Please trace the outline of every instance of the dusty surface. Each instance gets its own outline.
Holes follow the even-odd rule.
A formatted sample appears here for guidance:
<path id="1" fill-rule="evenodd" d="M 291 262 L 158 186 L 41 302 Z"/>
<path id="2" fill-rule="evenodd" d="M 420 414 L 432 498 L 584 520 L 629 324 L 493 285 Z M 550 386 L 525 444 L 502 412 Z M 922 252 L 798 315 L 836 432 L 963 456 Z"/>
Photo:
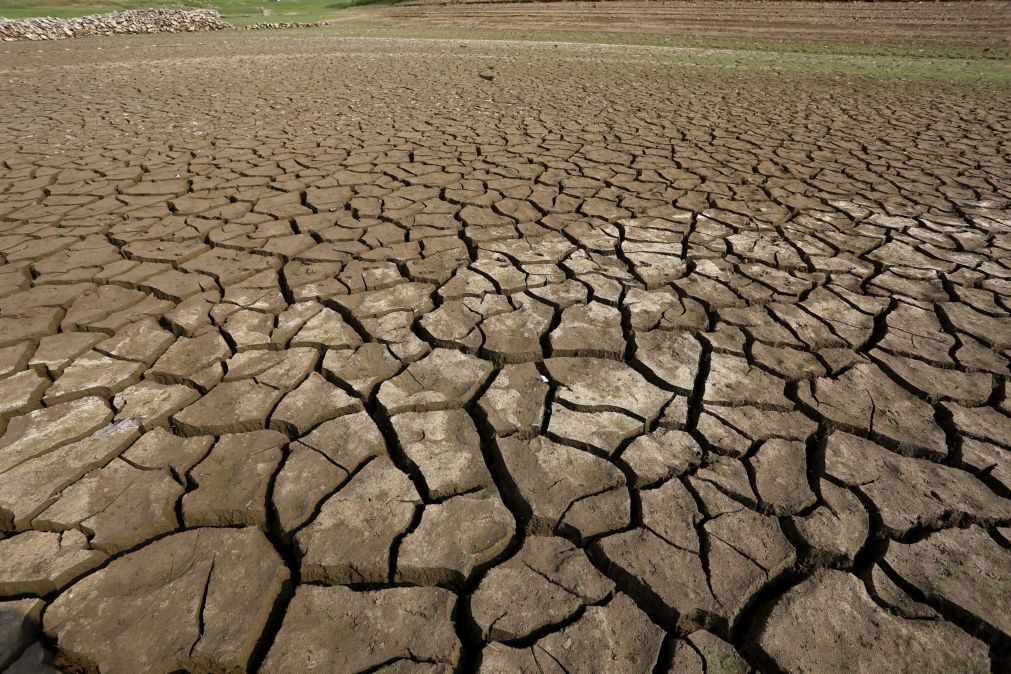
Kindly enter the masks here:
<path id="1" fill-rule="evenodd" d="M 1011 646 L 1011 403 L 1006 396 L 1011 337 L 1010 107 L 1007 85 L 806 74 L 671 64 L 655 49 L 230 35 L 89 40 L 6 49 L 0 86 L 0 670 L 432 672 L 1002 671 Z"/>
<path id="2" fill-rule="evenodd" d="M 596 2 L 475 2 L 455 0 L 412 0 L 392 7 L 348 11 L 335 17 L 338 23 L 365 20 L 391 26 L 419 28 L 480 28 L 531 31 L 573 31 L 785 40 L 839 40 L 857 42 L 906 42 L 916 44 L 971 44 L 1008 46 L 1011 42 L 1011 2 L 849 2 L 843 3 L 798 1 L 776 2 L 739 2 L 718 0 L 647 2 L 610 1 Z"/>

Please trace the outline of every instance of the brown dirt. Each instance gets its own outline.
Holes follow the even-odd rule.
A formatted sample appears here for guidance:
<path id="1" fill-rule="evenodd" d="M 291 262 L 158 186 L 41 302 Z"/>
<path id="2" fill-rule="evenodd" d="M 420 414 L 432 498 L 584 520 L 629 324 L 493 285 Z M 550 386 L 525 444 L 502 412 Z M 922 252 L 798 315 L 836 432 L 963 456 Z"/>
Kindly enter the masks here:
<path id="1" fill-rule="evenodd" d="M 372 9 L 344 14 L 340 22 L 353 22 L 358 19 L 398 28 L 437 28 L 606 33 L 785 40 L 831 40 L 880 43 L 1011 45 L 1011 2 L 725 2 L 718 0 L 695 2 L 565 2 L 535 3 L 429 2 L 422 0 L 382 9 Z"/>
<path id="2" fill-rule="evenodd" d="M 349 672 L 1002 671 L 1011 652 L 1011 407 L 1007 387 L 1011 349 L 1011 111 L 1006 83 L 782 71 L 741 63 L 695 66 L 660 48 L 235 34 L 140 36 L 4 46 L 0 71 L 0 666 L 10 670 Z"/>

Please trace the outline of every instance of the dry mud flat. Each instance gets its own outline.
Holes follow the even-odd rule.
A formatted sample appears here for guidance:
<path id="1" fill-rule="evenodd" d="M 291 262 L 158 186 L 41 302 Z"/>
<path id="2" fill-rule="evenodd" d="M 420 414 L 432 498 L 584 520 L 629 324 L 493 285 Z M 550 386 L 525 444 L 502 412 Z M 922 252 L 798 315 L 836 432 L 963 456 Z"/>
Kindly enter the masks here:
<path id="1" fill-rule="evenodd" d="M 644 51 L 467 43 L 199 36 L 144 37 L 13 47 L 0 78 L 0 668 L 19 673 L 67 668 L 99 671 L 430 672 L 1001 671 L 1011 645 L 1011 404 L 1007 396 L 1011 332 L 1011 231 L 1007 86 L 784 75 L 761 70 L 660 66 Z"/>
<path id="2" fill-rule="evenodd" d="M 410 0 L 396 6 L 347 12 L 339 17 L 341 23 L 358 20 L 398 27 L 496 29 L 535 31 L 583 31 L 597 33 L 626 33 L 745 38 L 830 40 L 924 44 L 971 44 L 1008 46 L 1011 42 L 1011 2 L 814 2 L 799 0 L 764 2 L 721 0 L 646 2 L 625 1 L 583 2 L 471 2 L 467 0 Z"/>

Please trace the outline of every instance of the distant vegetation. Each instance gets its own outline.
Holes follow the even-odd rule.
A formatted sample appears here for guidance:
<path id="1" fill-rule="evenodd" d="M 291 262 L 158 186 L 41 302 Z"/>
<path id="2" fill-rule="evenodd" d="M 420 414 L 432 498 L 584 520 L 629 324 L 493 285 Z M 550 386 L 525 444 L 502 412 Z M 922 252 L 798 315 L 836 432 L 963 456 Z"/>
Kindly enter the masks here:
<path id="1" fill-rule="evenodd" d="M 235 24 L 278 21 L 291 22 L 308 22 L 323 21 L 335 17 L 341 10 L 351 7 L 372 4 L 394 4 L 394 0 L 162 0 L 52 0 L 0 0 L 0 17 L 17 18 L 43 16 L 66 17 L 80 16 L 121 10 L 157 7 L 205 9 L 217 9 L 226 21 Z"/>

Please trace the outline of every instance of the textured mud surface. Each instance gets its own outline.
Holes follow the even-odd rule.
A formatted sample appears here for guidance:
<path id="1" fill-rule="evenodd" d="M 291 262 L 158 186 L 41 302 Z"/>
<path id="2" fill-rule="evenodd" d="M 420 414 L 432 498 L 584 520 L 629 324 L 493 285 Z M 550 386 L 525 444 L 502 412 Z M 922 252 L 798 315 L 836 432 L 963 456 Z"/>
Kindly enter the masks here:
<path id="1" fill-rule="evenodd" d="M 833 3 L 798 0 L 762 2 L 723 0 L 679 0 L 660 2 L 623 1 L 585 2 L 501 2 L 482 0 L 410 0 L 388 8 L 372 8 L 349 12 L 338 17 L 340 23 L 363 19 L 399 27 L 486 28 L 537 31 L 590 31 L 596 33 L 631 33 L 781 39 L 825 39 L 861 42 L 907 42 L 917 44 L 979 44 L 1008 46 L 1011 42 L 1011 2 L 949 2 L 917 3 L 884 1 Z"/>
<path id="2" fill-rule="evenodd" d="M 189 36 L 14 46 L 0 76 L 0 670 L 47 671 L 516 672 L 1002 671 L 1011 646 L 1011 406 L 1006 390 L 1011 352 L 1011 238 L 1008 92 L 1001 88 L 659 65 L 645 52 L 470 43 Z"/>

